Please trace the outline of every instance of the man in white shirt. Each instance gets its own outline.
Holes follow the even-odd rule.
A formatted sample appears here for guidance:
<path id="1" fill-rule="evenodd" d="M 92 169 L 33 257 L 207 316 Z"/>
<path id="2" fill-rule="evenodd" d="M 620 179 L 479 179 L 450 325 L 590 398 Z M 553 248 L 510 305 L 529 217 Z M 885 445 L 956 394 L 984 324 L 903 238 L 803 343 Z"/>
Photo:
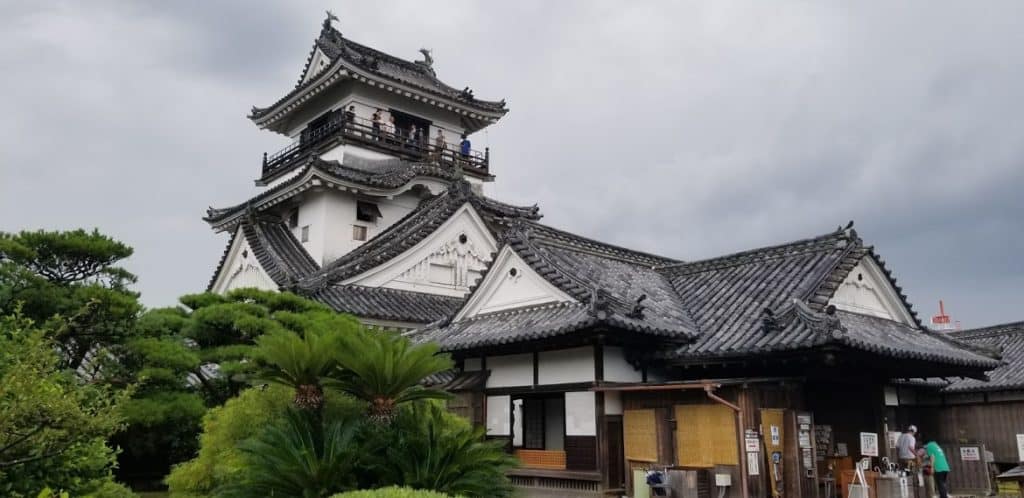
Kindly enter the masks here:
<path id="1" fill-rule="evenodd" d="M 897 441 L 898 457 L 902 466 L 907 469 L 912 469 L 916 468 L 917 459 L 916 450 L 916 437 L 917 429 L 915 425 L 910 425 L 905 432 L 901 434 Z"/>

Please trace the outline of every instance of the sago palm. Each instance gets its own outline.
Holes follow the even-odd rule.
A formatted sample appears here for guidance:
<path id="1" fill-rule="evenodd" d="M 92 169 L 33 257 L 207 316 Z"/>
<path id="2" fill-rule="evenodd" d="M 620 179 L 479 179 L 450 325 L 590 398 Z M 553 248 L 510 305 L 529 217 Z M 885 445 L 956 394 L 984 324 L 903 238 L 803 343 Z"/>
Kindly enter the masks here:
<path id="1" fill-rule="evenodd" d="M 263 335 L 256 339 L 256 347 L 253 356 L 262 367 L 257 376 L 258 380 L 285 385 L 295 389 L 294 403 L 297 408 L 316 412 L 320 411 L 324 402 L 323 379 L 337 368 L 335 353 L 339 346 L 342 332 L 315 328 L 309 328 L 301 334 L 291 330 L 281 329 Z"/>
<path id="2" fill-rule="evenodd" d="M 325 421 L 315 414 L 301 410 L 289 410 L 282 419 L 239 445 L 243 457 L 244 471 L 235 482 L 218 489 L 218 496 L 237 497 L 323 498 L 355 487 L 358 466 L 361 455 L 356 439 L 359 429 L 359 421 L 348 418 Z"/>
<path id="3" fill-rule="evenodd" d="M 434 344 L 413 345 L 408 339 L 395 334 L 364 329 L 361 333 L 345 335 L 342 339 L 342 347 L 337 352 L 338 372 L 330 382 L 330 386 L 370 404 L 367 409 L 369 418 L 375 422 L 385 424 L 393 419 L 396 406 L 411 401 L 429 399 L 447 399 L 448 395 L 442 391 L 426 389 L 419 384 L 427 376 L 452 368 L 452 362 L 447 355 L 438 354 L 438 347 Z"/>
<path id="4" fill-rule="evenodd" d="M 375 451 L 378 463 L 372 467 L 385 483 L 435 491 L 470 498 L 495 498 L 511 496 L 512 487 L 504 472 L 515 465 L 515 459 L 506 453 L 502 442 L 484 440 L 483 428 L 473 428 L 469 422 L 449 413 L 436 403 L 414 403 L 400 410 L 392 427 L 378 444 L 382 445 L 381 451 Z"/>

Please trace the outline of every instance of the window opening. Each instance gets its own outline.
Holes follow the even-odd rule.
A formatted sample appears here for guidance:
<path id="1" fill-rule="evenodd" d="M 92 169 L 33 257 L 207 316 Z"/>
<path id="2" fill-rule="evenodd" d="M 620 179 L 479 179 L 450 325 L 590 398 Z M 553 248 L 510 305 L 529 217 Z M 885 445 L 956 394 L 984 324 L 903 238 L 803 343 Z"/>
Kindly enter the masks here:
<path id="1" fill-rule="evenodd" d="M 307 225 L 301 228 L 301 242 L 308 242 L 309 240 L 309 233 L 310 227 L 311 226 Z"/>
<path id="2" fill-rule="evenodd" d="M 353 225 L 353 234 L 352 236 L 353 240 L 362 241 L 367 240 L 367 227 L 358 225 Z"/>
<path id="3" fill-rule="evenodd" d="M 358 221 L 369 222 L 376 222 L 382 215 L 377 204 L 365 201 L 357 201 L 356 208 L 356 217 Z"/>

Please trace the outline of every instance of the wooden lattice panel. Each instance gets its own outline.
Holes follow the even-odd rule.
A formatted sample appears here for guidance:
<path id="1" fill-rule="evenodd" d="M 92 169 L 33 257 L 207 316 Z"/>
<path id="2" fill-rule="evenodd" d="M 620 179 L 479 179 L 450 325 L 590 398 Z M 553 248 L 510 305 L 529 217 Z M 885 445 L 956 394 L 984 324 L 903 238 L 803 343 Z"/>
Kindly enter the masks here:
<path id="1" fill-rule="evenodd" d="M 677 457 L 679 466 L 710 467 L 716 465 L 738 465 L 738 437 L 736 429 L 734 412 L 728 406 L 708 404 L 704 405 L 675 405 Z"/>
<path id="2" fill-rule="evenodd" d="M 656 412 L 652 409 L 642 409 L 640 410 L 625 410 L 623 416 L 624 451 L 627 460 L 646 462 L 658 462 L 658 446 L 656 420 Z"/>
<path id="3" fill-rule="evenodd" d="M 516 456 L 521 462 L 524 467 L 531 468 L 562 470 L 566 469 L 566 452 L 562 451 L 546 450 L 535 450 L 519 449 L 515 451 Z"/>

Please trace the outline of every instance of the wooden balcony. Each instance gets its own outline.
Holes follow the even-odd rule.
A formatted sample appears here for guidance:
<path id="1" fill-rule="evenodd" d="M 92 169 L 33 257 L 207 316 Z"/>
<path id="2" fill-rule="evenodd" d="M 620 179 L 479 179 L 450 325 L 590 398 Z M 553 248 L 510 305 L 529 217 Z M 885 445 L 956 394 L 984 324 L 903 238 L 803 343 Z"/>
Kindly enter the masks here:
<path id="1" fill-rule="evenodd" d="M 448 166 L 460 166 L 466 174 L 482 178 L 489 178 L 489 147 L 482 152 L 473 150 L 464 156 L 458 149 L 458 144 L 448 144 L 440 149 L 428 141 L 425 133 L 419 137 L 412 137 L 400 132 L 387 131 L 373 125 L 371 121 L 361 118 L 346 120 L 343 114 L 338 114 L 321 126 L 303 131 L 298 141 L 270 155 L 264 152 L 260 182 L 264 181 L 313 154 L 323 153 L 331 146 L 341 143 L 352 143 L 373 150 L 396 156 L 410 161 L 433 162 Z"/>

